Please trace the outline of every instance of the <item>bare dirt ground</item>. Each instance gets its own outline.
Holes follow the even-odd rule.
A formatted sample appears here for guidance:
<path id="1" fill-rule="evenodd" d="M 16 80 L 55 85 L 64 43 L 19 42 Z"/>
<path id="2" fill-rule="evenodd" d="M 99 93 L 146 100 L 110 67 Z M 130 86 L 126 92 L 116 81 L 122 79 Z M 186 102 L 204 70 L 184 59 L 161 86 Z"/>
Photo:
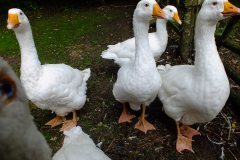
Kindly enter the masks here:
<path id="1" fill-rule="evenodd" d="M 229 108 L 232 104 L 228 102 L 223 111 L 212 122 L 205 124 L 196 124 L 193 128 L 198 128 L 202 135 L 194 137 L 193 148 L 195 154 L 187 151 L 182 154 L 176 152 L 175 148 L 176 138 L 176 129 L 174 121 L 167 117 L 162 110 L 162 104 L 156 99 L 149 109 L 147 119 L 156 126 L 157 130 L 149 132 L 145 134 L 135 129 L 134 126 L 137 121 L 137 118 L 130 124 L 124 124 L 118 125 L 117 120 L 122 110 L 120 104 L 115 101 L 112 95 L 112 88 L 116 78 L 118 66 L 109 61 L 101 59 L 100 54 L 105 49 L 108 44 L 114 44 L 133 36 L 132 29 L 132 14 L 135 6 L 119 7 L 121 6 L 105 6 L 97 8 L 102 14 L 111 14 L 113 10 L 119 10 L 119 18 L 111 20 L 102 25 L 98 26 L 97 32 L 91 35 L 84 37 L 80 37 L 78 44 L 68 48 L 66 52 L 71 57 L 73 62 L 82 57 L 88 57 L 91 61 L 91 68 L 92 74 L 88 84 L 88 100 L 83 108 L 78 112 L 79 120 L 79 124 L 87 134 L 93 138 L 96 144 L 102 142 L 101 148 L 112 160 L 215 160 L 224 155 L 226 160 L 235 160 L 240 159 L 240 130 L 238 125 L 239 121 L 234 113 Z M 62 146 L 63 136 L 59 131 L 60 126 L 51 129 L 43 124 L 55 116 L 49 111 L 43 111 L 33 107 L 32 112 L 38 127 L 43 133 L 54 152 L 55 152 Z M 167 50 L 160 63 L 181 64 L 180 57 L 177 51 L 178 37 L 173 30 L 170 30 L 170 41 Z M 15 61 L 14 58 L 9 57 L 9 60 Z M 139 116 L 140 112 L 133 112 L 135 114 Z"/>

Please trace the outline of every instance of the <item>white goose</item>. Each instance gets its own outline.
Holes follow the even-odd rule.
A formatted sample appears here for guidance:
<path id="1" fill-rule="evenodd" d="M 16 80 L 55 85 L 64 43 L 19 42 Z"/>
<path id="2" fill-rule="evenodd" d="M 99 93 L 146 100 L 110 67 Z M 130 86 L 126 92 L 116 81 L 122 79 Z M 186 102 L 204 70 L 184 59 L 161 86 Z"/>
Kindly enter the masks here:
<path id="1" fill-rule="evenodd" d="M 85 103 L 86 99 L 86 82 L 90 76 L 90 69 L 86 69 L 82 71 L 73 68 L 67 65 L 63 64 L 51 64 L 41 65 L 40 61 L 39 61 L 32 34 L 31 26 L 28 19 L 21 9 L 15 9 L 8 10 L 8 29 L 12 29 L 15 33 L 20 46 L 21 54 L 21 81 L 28 97 L 36 106 L 42 109 L 47 109 L 54 112 L 58 115 L 46 124 L 52 127 L 59 125 L 63 122 L 63 126 L 61 130 L 66 130 L 76 126 L 77 122 L 77 118 L 76 111 L 83 107 Z M 73 119 L 68 121 L 64 118 L 69 112 L 73 112 Z"/>
<path id="2" fill-rule="evenodd" d="M 176 145 L 177 152 L 180 152 L 185 149 L 192 151 L 192 136 L 201 134 L 199 132 L 187 126 L 196 123 L 208 122 L 215 118 L 224 106 L 229 96 L 230 90 L 228 78 L 221 60 L 219 56 L 215 42 L 214 33 L 216 29 L 216 25 L 218 21 L 230 16 L 240 13 L 240 9 L 234 6 L 226 0 L 205 0 L 202 5 L 201 9 L 198 14 L 196 22 L 195 35 L 195 47 L 196 53 L 194 65 L 179 65 L 171 67 L 165 67 L 165 70 L 162 65 L 159 68 L 163 83 L 158 95 L 163 104 L 164 110 L 168 116 L 175 120 L 177 125 L 178 137 Z M 183 124 L 180 128 L 178 123 L 182 123 Z"/>
<path id="3" fill-rule="evenodd" d="M 65 135 L 63 146 L 57 151 L 53 157 L 53 160 L 111 160 L 104 152 L 97 147 L 96 146 L 92 139 L 87 134 L 83 132 L 80 126 L 77 126 L 68 131 L 64 131 L 64 135 Z"/>
<path id="4" fill-rule="evenodd" d="M 176 7 L 169 5 L 168 5 L 162 9 L 165 14 L 167 19 L 157 19 L 156 24 L 156 32 L 150 33 L 148 34 L 149 40 L 150 48 L 154 56 L 155 60 L 158 60 L 161 56 L 165 50 L 167 45 L 168 39 L 168 35 L 166 27 L 167 23 L 168 20 L 172 20 L 177 22 L 177 23 L 181 24 L 181 21 L 178 15 L 178 12 Z M 135 39 L 134 37 L 129 39 L 122 42 L 120 42 L 114 45 L 108 45 L 108 49 L 102 52 L 102 58 L 107 59 L 113 59 L 115 63 L 116 63 L 121 66 L 122 66 L 126 63 L 133 62 L 135 57 Z"/>
<path id="5" fill-rule="evenodd" d="M 130 106 L 133 110 L 139 110 L 142 104 L 142 114 L 138 122 L 134 127 L 146 133 L 149 130 L 155 129 L 154 126 L 145 120 L 145 109 L 156 97 L 161 85 L 161 78 L 157 70 L 154 58 L 150 50 L 148 36 L 149 22 L 153 17 L 164 17 L 164 14 L 159 6 L 155 0 L 141 0 L 137 5 L 133 15 L 133 26 L 134 34 L 136 38 L 136 57 L 133 63 L 129 63 L 123 66 L 119 69 L 116 82 L 113 88 L 113 94 L 116 100 L 117 100 L 123 104 L 123 112 L 119 119 L 119 123 L 126 122 L 130 122 L 133 116 L 126 112 L 125 103 L 129 102 Z"/>

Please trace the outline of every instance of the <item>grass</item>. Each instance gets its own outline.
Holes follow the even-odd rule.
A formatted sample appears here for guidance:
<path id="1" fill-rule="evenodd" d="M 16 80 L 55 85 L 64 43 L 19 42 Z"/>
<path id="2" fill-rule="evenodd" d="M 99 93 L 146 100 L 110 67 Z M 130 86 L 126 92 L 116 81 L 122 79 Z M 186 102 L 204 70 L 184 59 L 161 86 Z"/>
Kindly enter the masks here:
<path id="1" fill-rule="evenodd" d="M 26 13 L 30 21 L 32 27 L 33 33 L 34 38 L 40 61 L 43 63 L 63 63 L 69 60 L 69 55 L 65 54 L 65 50 L 70 47 L 79 42 L 80 38 L 88 34 L 94 34 L 98 25 L 102 24 L 103 22 L 112 18 L 109 15 L 99 14 L 96 9 L 87 10 L 83 10 L 65 10 L 61 12 L 51 12 L 49 13 L 44 10 L 39 10 L 36 14 L 32 13 Z M 0 35 L 2 40 L 0 42 L 0 51 L 1 55 L 5 56 L 12 55 L 20 56 L 19 47 L 13 31 L 7 30 L 5 26 L 3 26 L 0 31 Z M 82 59 L 84 65 L 88 65 L 92 62 L 87 58 L 86 59 Z"/>

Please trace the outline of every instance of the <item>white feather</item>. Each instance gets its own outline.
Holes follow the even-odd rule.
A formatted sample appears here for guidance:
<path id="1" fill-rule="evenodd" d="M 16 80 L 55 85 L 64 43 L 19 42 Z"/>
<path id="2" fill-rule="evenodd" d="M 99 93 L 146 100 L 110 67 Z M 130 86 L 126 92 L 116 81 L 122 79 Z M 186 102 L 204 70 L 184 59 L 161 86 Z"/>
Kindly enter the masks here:
<path id="1" fill-rule="evenodd" d="M 211 121 L 221 110 L 224 106 L 229 96 L 230 90 L 228 78 L 217 50 L 214 37 L 214 33 L 216 28 L 217 20 L 222 19 L 221 13 L 223 8 L 219 11 L 217 7 L 213 8 L 211 0 L 206 0 L 203 4 L 196 21 L 195 36 L 195 48 L 196 50 L 195 65 L 179 65 L 173 66 L 167 69 L 162 67 L 158 67 L 163 80 L 163 83 L 158 95 L 163 104 L 164 110 L 168 116 L 179 122 L 179 121 L 187 125 L 191 125 L 195 123 L 206 122 Z M 223 0 L 217 0 L 219 5 L 223 6 Z"/>
<path id="2" fill-rule="evenodd" d="M 64 116 L 73 111 L 82 108 L 85 103 L 86 99 L 87 81 L 90 76 L 90 69 L 86 69 L 82 71 L 76 69 L 64 64 L 49 64 L 41 65 L 40 61 L 39 61 L 32 34 L 32 31 L 28 19 L 24 13 L 19 9 L 10 9 L 9 13 L 17 14 L 19 19 L 21 23 L 17 28 L 13 28 L 19 43 L 21 51 L 21 76 L 20 78 L 28 98 L 38 107 L 42 109 L 46 109 L 51 110 L 60 116 Z"/>
<path id="3" fill-rule="evenodd" d="M 122 103 L 129 102 L 130 106 L 133 110 L 139 110 L 141 104 L 148 106 L 154 100 L 161 85 L 161 78 L 157 70 L 154 58 L 149 47 L 148 35 L 149 21 L 153 15 L 151 10 L 146 14 L 142 8 L 142 4 L 149 2 L 151 6 L 156 3 L 155 1 L 143 0 L 138 3 L 138 4 L 134 12 L 133 21 L 134 34 L 136 38 L 136 57 L 134 62 L 128 63 L 120 68 L 118 72 L 116 84 L 115 82 L 113 89 L 113 94 L 116 100 Z M 145 18 L 149 20 L 142 20 L 142 14 L 144 14 Z"/>
<path id="4" fill-rule="evenodd" d="M 82 131 L 81 127 L 78 126 L 73 128 L 69 131 L 64 131 L 65 137 L 63 146 L 61 147 L 53 157 L 53 160 L 110 160 L 110 158 L 103 153 L 105 152 L 102 151 L 97 147 L 96 146 L 91 138 L 86 134 Z"/>
<path id="5" fill-rule="evenodd" d="M 157 60 L 161 57 L 161 56 L 165 50 L 167 45 L 168 39 L 168 35 L 166 27 L 167 20 L 172 20 L 174 14 L 172 13 L 175 12 L 177 13 L 177 9 L 173 6 L 169 5 L 163 8 L 163 10 L 167 18 L 165 19 L 157 19 L 156 24 L 157 32 L 149 33 L 148 35 L 150 47 L 150 49 L 156 61 Z M 122 66 L 127 63 L 132 62 L 134 61 L 135 57 L 135 37 L 129 39 L 122 42 L 120 42 L 114 45 L 108 45 L 108 49 L 102 52 L 102 58 L 107 59 L 113 59 L 115 63 L 121 66 Z M 170 9 L 172 11 L 174 11 L 170 13 Z"/>

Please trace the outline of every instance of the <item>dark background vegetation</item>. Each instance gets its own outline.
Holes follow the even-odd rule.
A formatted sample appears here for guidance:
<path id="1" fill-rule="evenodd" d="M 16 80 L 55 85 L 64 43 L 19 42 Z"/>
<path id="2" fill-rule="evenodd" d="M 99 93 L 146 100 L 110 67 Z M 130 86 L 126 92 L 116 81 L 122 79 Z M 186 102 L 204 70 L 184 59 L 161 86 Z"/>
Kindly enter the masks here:
<path id="1" fill-rule="evenodd" d="M 41 7 L 53 7 L 64 8 L 71 7 L 71 8 L 91 6 L 98 6 L 108 4 L 117 4 L 122 3 L 135 4 L 139 1 L 137 0 L 4 0 L 0 1 L 0 13 L 6 12 L 9 8 L 13 8 L 14 7 L 18 8 L 33 9 L 33 10 L 38 8 Z"/>

